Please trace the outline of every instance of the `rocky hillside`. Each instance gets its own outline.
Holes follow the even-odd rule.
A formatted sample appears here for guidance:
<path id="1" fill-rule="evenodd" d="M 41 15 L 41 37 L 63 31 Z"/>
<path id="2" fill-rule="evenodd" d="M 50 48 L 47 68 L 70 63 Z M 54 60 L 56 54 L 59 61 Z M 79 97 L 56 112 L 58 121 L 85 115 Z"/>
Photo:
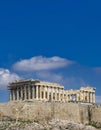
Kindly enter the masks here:
<path id="1" fill-rule="evenodd" d="M 69 122 L 65 120 L 58 120 L 54 119 L 56 120 L 52 120 L 45 124 L 40 124 L 36 122 L 22 122 L 6 121 L 1 121 L 0 124 L 0 130 L 99 130 L 97 129 L 91 126 L 85 126 L 85 125 L 72 122 Z M 98 129 L 101 130 L 100 128 Z"/>

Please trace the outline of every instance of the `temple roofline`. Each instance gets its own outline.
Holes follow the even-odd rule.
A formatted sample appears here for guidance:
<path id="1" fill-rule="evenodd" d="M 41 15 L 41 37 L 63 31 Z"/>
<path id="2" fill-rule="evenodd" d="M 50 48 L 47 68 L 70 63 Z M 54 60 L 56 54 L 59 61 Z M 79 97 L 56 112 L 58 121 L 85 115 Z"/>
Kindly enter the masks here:
<path id="1" fill-rule="evenodd" d="M 43 85 L 44 87 L 44 85 L 48 86 L 52 86 L 61 88 L 65 89 L 63 88 L 65 87 L 57 83 L 49 82 L 41 81 L 37 79 L 29 79 L 25 80 L 16 80 L 13 82 L 9 83 L 8 88 L 10 88 L 10 87 L 18 84 L 29 83 L 34 83 L 36 85 Z"/>

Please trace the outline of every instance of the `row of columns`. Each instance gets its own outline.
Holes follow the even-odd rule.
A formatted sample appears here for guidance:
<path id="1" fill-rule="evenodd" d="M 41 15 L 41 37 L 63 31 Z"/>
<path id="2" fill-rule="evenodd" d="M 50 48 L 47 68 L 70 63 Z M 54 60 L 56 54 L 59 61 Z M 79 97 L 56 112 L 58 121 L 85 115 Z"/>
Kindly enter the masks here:
<path id="1" fill-rule="evenodd" d="M 78 101 L 82 102 L 93 103 L 95 103 L 95 92 L 83 91 L 82 92 L 74 94 L 68 94 L 68 101 L 73 101 L 80 102 Z"/>
<path id="2" fill-rule="evenodd" d="M 84 93 L 84 97 L 87 102 L 90 103 L 95 103 L 95 93 L 93 92 L 82 92 Z"/>
<path id="3" fill-rule="evenodd" d="M 28 100 L 33 99 L 40 100 L 38 99 L 43 100 L 50 101 L 48 100 L 55 101 L 64 101 L 64 89 L 58 87 L 58 88 L 51 86 L 53 87 L 49 86 L 33 85 L 34 86 L 27 85 L 29 86 L 21 86 L 15 87 L 15 90 L 14 88 L 10 90 L 10 100 Z"/>
<path id="4" fill-rule="evenodd" d="M 81 91 L 78 93 L 72 94 L 74 93 L 69 94 L 71 93 L 66 93 L 63 88 L 55 87 L 51 86 L 35 85 L 27 85 L 23 86 L 13 87 L 14 88 L 10 90 L 10 100 L 31 100 L 31 99 L 47 101 L 73 101 L 80 102 L 95 103 L 95 94 L 94 92 L 86 91 Z"/>

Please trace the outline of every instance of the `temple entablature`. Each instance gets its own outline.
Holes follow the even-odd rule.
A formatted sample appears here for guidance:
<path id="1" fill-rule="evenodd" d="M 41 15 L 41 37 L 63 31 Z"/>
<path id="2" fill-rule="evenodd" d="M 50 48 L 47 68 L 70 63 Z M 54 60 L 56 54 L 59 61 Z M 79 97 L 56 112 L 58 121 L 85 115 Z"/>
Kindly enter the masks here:
<path id="1" fill-rule="evenodd" d="M 82 91 L 91 92 L 95 92 L 96 88 L 92 87 L 87 87 L 89 86 L 85 87 L 81 87 L 80 90 Z"/>

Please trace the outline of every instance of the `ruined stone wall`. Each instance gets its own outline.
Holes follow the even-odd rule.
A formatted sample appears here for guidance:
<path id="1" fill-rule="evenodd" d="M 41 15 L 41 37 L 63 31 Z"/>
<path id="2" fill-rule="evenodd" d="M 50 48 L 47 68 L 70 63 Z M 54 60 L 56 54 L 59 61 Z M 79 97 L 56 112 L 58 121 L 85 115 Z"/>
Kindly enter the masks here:
<path id="1" fill-rule="evenodd" d="M 89 124 L 90 121 L 97 122 L 101 122 L 101 107 L 99 106 L 93 106 L 83 105 L 75 103 L 52 103 L 46 102 L 48 103 L 36 102 L 28 102 L 12 103 L 12 102 L 10 103 L 0 104 L 0 115 L 1 119 L 15 119 L 26 120 L 30 120 L 40 122 L 46 122 L 52 119 L 59 119 L 71 121 L 79 123 L 88 124 Z"/>

